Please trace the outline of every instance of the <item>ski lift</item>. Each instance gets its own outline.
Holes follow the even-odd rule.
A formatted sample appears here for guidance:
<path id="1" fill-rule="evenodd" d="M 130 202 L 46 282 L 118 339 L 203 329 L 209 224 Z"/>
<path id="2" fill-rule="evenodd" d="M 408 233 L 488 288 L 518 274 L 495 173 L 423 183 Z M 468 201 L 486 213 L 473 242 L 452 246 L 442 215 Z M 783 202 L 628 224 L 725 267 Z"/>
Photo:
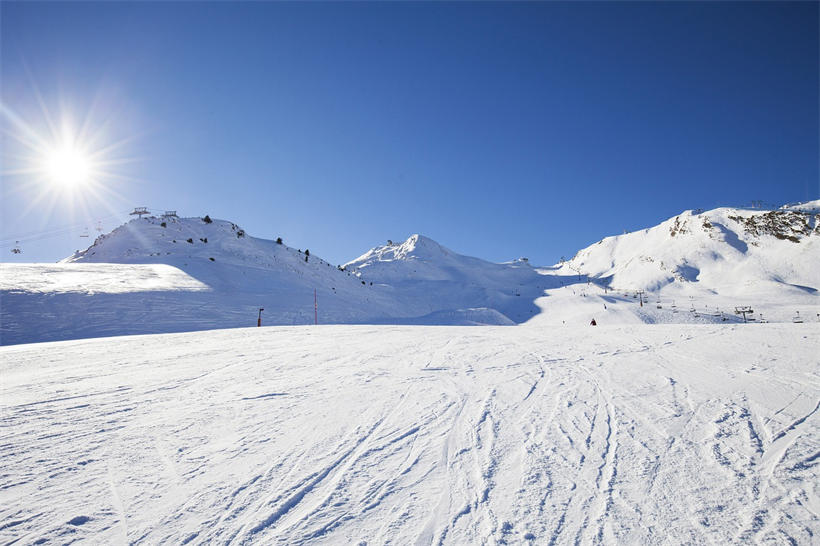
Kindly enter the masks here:
<path id="1" fill-rule="evenodd" d="M 800 317 L 799 312 L 800 311 L 796 311 L 796 314 L 794 318 L 793 316 L 792 322 L 795 323 L 803 323 L 803 319 Z"/>
<path id="2" fill-rule="evenodd" d="M 21 254 L 22 252 L 21 248 L 19 246 L 19 241 L 17 241 L 16 240 L 15 245 L 11 250 L 12 253 L 15 254 Z"/>
<path id="3" fill-rule="evenodd" d="M 100 220 L 99 222 L 98 220 L 97 224 L 96 228 L 95 228 L 97 232 L 101 233 L 103 232 L 103 228 Z"/>
<path id="4" fill-rule="evenodd" d="M 89 237 L 88 228 L 85 228 L 83 232 L 83 233 L 80 234 L 81 239 L 82 238 L 87 238 Z"/>
<path id="5" fill-rule="evenodd" d="M 742 315 L 744 319 L 744 323 L 750 320 L 752 321 L 756 320 L 751 316 L 754 312 L 751 306 L 735 306 L 735 314 Z M 749 319 L 746 315 L 750 315 Z"/>

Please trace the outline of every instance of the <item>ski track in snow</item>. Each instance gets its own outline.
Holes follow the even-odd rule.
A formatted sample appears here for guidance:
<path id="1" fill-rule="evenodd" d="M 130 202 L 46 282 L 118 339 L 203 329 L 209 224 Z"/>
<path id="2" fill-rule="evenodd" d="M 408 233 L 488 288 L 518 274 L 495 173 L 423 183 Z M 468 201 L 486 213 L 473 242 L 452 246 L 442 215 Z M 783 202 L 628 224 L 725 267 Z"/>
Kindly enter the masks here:
<path id="1" fill-rule="evenodd" d="M 50 343 L 0 348 L 0 544 L 28 544 L 86 539 L 95 543 L 264 544 L 811 544 L 819 532 L 820 374 L 817 361 L 820 333 L 818 325 L 764 325 L 637 325 L 593 328 L 362 326 L 272 327 Z"/>

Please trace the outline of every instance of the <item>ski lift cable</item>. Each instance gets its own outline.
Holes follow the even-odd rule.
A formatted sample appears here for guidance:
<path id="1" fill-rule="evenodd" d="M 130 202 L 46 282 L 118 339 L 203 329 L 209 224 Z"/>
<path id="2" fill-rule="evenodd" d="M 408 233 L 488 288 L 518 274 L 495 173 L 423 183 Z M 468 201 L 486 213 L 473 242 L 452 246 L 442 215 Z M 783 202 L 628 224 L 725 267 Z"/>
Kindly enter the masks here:
<path id="1" fill-rule="evenodd" d="M 34 231 L 13 236 L 8 238 L 0 239 L 0 248 L 4 248 L 13 247 L 22 243 L 32 243 L 65 235 L 80 229 L 88 230 L 89 222 L 87 221 L 47 229 L 40 231 Z M 120 213 L 109 214 L 105 216 L 97 216 L 96 219 L 98 224 L 104 220 L 108 220 L 122 216 L 127 216 L 131 210 Z M 144 207 L 148 210 L 154 212 L 160 212 L 165 210 L 151 207 Z"/>
<path id="2" fill-rule="evenodd" d="M 83 221 L 66 225 L 53 227 L 41 230 L 18 234 L 18 237 L 26 237 L 37 236 L 56 232 L 60 232 L 87 226 L 89 222 L 87 219 Z M 112 214 L 95 218 L 100 221 L 109 219 L 118 215 Z M 10 237 L 2 239 L 2 241 L 11 239 Z"/>
<path id="3" fill-rule="evenodd" d="M 66 235 L 77 230 L 70 230 L 64 233 L 63 232 L 50 234 L 37 237 L 22 238 L 13 242 L 6 242 L 0 243 L 0 248 L 5 248 L 15 246 L 19 244 L 30 243 L 37 242 L 54 238 Z"/>
<path id="4" fill-rule="evenodd" d="M 30 232 L 3 239 L 0 239 L 0 248 L 17 248 L 20 244 L 36 242 L 65 235 L 83 228 L 85 234 L 88 230 L 89 221 L 88 221 L 52 228 L 40 231 Z M 98 224 L 103 221 L 122 216 L 127 216 L 131 210 L 120 213 L 115 213 L 100 217 L 96 217 Z M 144 207 L 148 210 L 154 212 L 161 212 L 165 210 L 151 207 Z"/>
<path id="5" fill-rule="evenodd" d="M 86 222 L 49 229 L 36 232 L 31 232 L 23 234 L 16 234 L 15 236 L 0 240 L 0 242 L 4 243 L 15 240 L 23 241 L 38 237 L 64 233 L 84 227 Z"/>
<path id="6" fill-rule="evenodd" d="M 13 242 L 9 241 L 0 242 L 0 247 L 5 247 L 12 246 L 17 243 L 28 243 L 41 241 L 66 235 L 76 231 L 79 227 L 56 232 L 48 233 L 37 236 L 26 237 L 22 237 Z"/>
<path id="7" fill-rule="evenodd" d="M 24 234 L 17 234 L 16 236 L 0 239 L 0 246 L 8 246 L 16 241 L 23 242 L 29 242 L 60 235 L 72 232 L 82 228 L 87 228 L 89 221 L 84 221 L 73 224 L 61 226 L 38 231 L 29 232 Z M 112 214 L 96 218 L 98 222 L 120 216 L 119 214 Z"/>

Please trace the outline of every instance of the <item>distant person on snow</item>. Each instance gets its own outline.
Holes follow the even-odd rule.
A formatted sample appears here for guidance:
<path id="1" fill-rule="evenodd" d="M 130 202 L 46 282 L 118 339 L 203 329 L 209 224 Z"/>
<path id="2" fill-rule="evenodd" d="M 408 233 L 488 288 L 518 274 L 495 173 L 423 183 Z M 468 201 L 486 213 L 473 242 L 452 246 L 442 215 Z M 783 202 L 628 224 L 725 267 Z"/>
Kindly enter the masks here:
<path id="1" fill-rule="evenodd" d="M 597 324 L 596 319 L 595 321 L 594 317 L 590 323 L 591 326 L 596 326 Z"/>

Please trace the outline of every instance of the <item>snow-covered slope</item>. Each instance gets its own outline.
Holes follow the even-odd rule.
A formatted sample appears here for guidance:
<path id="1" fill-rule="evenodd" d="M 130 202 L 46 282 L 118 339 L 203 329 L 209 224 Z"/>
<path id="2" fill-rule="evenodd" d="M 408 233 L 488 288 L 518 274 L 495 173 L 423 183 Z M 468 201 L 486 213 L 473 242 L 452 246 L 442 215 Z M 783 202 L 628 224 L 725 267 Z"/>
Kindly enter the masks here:
<path id="1" fill-rule="evenodd" d="M 817 363 L 820 329 L 817 324 L 681 325 L 539 328 L 529 324 L 513 328 L 366 326 L 272 327 L 64 342 L 0 348 L 0 543 L 181 544 L 815 544 L 820 532 L 820 468 L 818 456 L 820 381 Z"/>

